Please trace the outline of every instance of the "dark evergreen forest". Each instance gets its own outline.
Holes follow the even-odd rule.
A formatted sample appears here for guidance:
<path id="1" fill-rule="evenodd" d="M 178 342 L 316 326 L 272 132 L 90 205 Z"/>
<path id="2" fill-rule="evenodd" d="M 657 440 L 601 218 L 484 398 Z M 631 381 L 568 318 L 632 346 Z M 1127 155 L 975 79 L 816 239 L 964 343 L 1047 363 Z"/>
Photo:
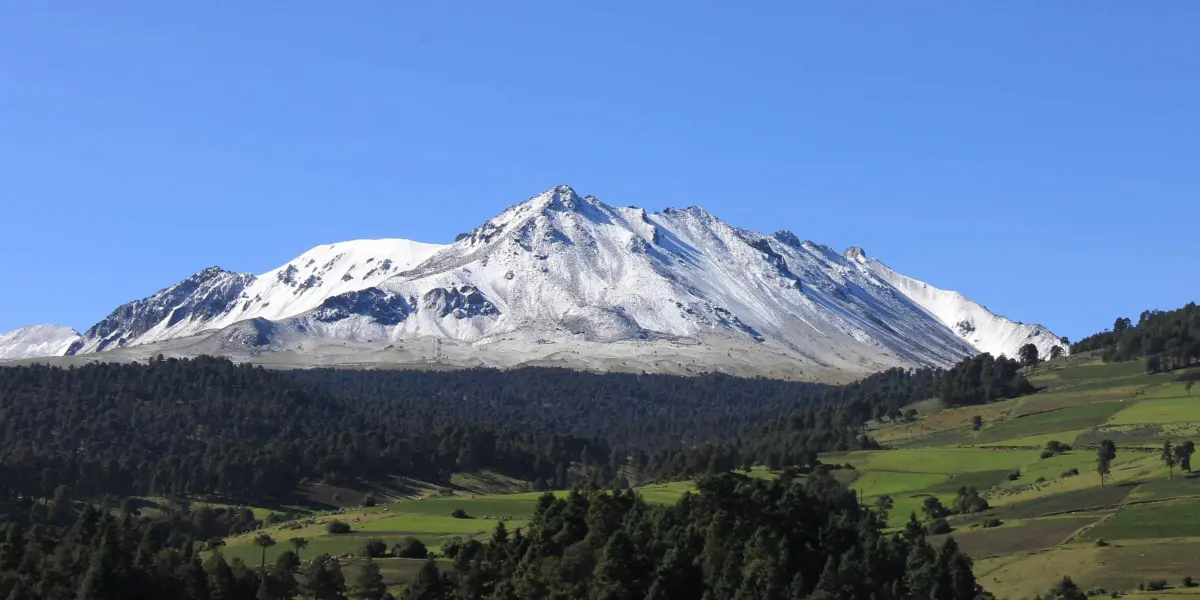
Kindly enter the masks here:
<path id="1" fill-rule="evenodd" d="M 509 534 L 501 521 L 487 544 L 472 540 L 453 550 L 453 569 L 446 574 L 430 560 L 402 597 L 425 600 L 476 599 L 649 599 L 970 600 L 991 598 L 974 579 L 971 561 L 952 540 L 935 549 L 915 521 L 900 534 L 883 535 L 880 516 L 858 504 L 855 494 L 825 475 L 766 481 L 730 474 L 701 479 L 698 492 L 669 507 L 648 505 L 632 492 L 574 491 L 565 497 L 543 496 L 527 529 Z M 274 564 L 261 569 L 213 551 L 202 560 L 197 519 L 140 517 L 124 506 L 119 512 L 86 507 L 72 520 L 25 525 L 12 521 L 0 533 L 0 596 L 12 600 L 283 600 L 301 597 L 321 600 L 384 599 L 392 596 L 365 575 L 348 582 L 337 559 L 322 554 L 302 562 L 292 550 L 282 553 Z"/>
<path id="2" fill-rule="evenodd" d="M 396 475 L 443 483 L 454 472 L 489 470 L 522 479 L 539 489 L 576 488 L 565 500 L 543 499 L 533 525 L 523 536 L 499 532 L 491 545 L 465 544 L 450 576 L 427 568 L 412 587 L 420 598 L 868 598 L 947 598 L 981 598 L 967 559 L 952 544 L 938 551 L 925 543 L 919 526 L 902 536 L 882 536 L 879 517 L 856 504 L 853 494 L 823 474 L 817 452 L 878 447 L 862 428 L 868 420 L 903 420 L 906 404 L 949 393 L 959 402 L 978 402 L 1020 392 L 1027 383 L 1004 361 L 974 358 L 948 371 L 891 369 L 843 386 L 739 378 L 596 374 L 550 369 L 445 372 L 275 371 L 205 357 L 67 368 L 35 366 L 0 368 L 0 575 L 0 597 L 15 600 L 150 598 L 346 598 L 347 586 L 336 560 L 323 557 L 260 570 L 216 555 L 200 560 L 206 540 L 253 530 L 260 525 L 248 509 L 188 509 L 185 498 L 283 499 L 305 481 L 366 488 Z M 673 507 L 650 507 L 630 493 L 582 491 L 626 487 L 643 480 L 703 476 L 702 493 Z M 788 469 L 782 482 L 767 483 L 728 474 L 733 469 L 762 463 Z M 174 512 L 152 518 L 137 516 L 135 495 L 175 497 Z"/>
<path id="3" fill-rule="evenodd" d="M 1168 311 L 1143 311 L 1136 325 L 1128 318 L 1118 318 L 1111 329 L 1089 336 L 1071 345 L 1072 353 L 1097 351 L 1105 361 L 1124 361 L 1145 359 L 1148 372 L 1168 371 L 1190 365 L 1200 359 L 1200 308 L 1193 302 L 1179 309 Z"/>

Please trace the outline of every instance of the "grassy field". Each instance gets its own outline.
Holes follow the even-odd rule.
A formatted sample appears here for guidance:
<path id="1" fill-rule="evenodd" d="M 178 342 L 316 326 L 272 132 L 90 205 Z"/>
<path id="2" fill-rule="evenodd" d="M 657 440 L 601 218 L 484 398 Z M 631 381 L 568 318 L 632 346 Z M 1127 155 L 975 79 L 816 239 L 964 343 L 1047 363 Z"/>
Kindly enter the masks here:
<path id="1" fill-rule="evenodd" d="M 1180 587 L 1182 576 L 1200 577 L 1200 479 L 1176 469 L 1172 480 L 1156 452 L 1163 439 L 1200 441 L 1200 396 L 1188 397 L 1176 373 L 1146 375 L 1140 362 L 1105 364 L 1088 357 L 1075 357 L 1040 366 L 1030 377 L 1040 393 L 983 406 L 942 410 L 922 402 L 916 422 L 872 425 L 870 433 L 887 448 L 881 451 L 830 453 L 823 461 L 854 466 L 852 485 L 868 504 L 881 495 L 890 495 L 895 505 L 889 516 L 893 525 L 901 525 L 930 495 L 949 503 L 960 486 L 975 486 L 992 506 L 981 514 L 950 517 L 953 539 L 977 560 L 976 573 L 982 583 L 999 598 L 1023 598 L 1044 592 L 1065 573 L 1086 589 L 1124 590 L 1126 597 L 1200 597 L 1197 590 Z M 1104 487 L 1096 471 L 1096 445 L 1105 438 L 1117 442 L 1118 452 Z M 1137 592 L 1137 585 L 1151 579 L 1166 579 L 1174 588 L 1150 593 Z M 1075 446 L 1069 451 L 1041 459 L 1041 451 L 1051 439 Z M 977 414 L 985 421 L 981 431 L 974 431 L 969 421 Z M 984 529 L 983 522 L 997 518 L 1002 525 Z"/>
<path id="2" fill-rule="evenodd" d="M 1152 503 L 1129 506 L 1095 528 L 1092 533 L 1093 537 L 1115 540 L 1200 537 L 1200 500 L 1192 499 L 1156 501 Z"/>
<path id="3" fill-rule="evenodd" d="M 283 551 L 292 550 L 290 538 L 304 538 L 308 544 L 301 552 L 302 558 L 326 553 L 345 558 L 348 574 L 357 569 L 354 557 L 361 556 L 366 542 L 378 539 L 391 547 L 409 537 L 419 539 L 432 552 L 439 553 L 441 545 L 455 538 L 488 540 L 500 521 L 511 532 L 526 526 L 542 492 L 500 494 L 472 493 L 471 489 L 485 489 L 480 481 L 492 481 L 488 477 L 455 483 L 459 489 L 451 496 L 443 496 L 429 488 L 431 495 L 389 502 L 372 507 L 349 508 L 337 511 L 314 512 L 296 521 L 264 528 L 278 543 L 266 550 L 266 560 L 272 563 Z M 262 549 L 253 543 L 256 532 L 226 539 L 221 552 L 229 559 L 238 558 L 252 565 L 258 565 L 262 559 Z M 674 503 L 686 493 L 696 490 L 692 482 L 672 482 L 644 486 L 638 490 L 649 503 Z M 381 568 L 389 585 L 402 585 L 420 569 L 421 560 L 381 559 Z M 351 533 L 330 534 L 327 525 L 335 520 L 350 524 Z M 461 508 L 469 518 L 454 518 L 451 513 Z M 772 477 L 760 469 L 754 476 Z M 566 495 L 563 490 L 555 495 Z"/>

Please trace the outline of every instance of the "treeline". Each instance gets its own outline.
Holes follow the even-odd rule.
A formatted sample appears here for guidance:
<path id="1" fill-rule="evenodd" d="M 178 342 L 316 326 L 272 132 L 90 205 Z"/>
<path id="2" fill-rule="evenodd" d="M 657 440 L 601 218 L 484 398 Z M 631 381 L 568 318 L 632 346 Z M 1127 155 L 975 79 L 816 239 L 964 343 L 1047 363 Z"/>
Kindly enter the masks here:
<path id="1" fill-rule="evenodd" d="M 1071 353 L 1097 351 L 1105 361 L 1125 361 L 1146 359 L 1148 372 L 1168 371 L 1190 365 L 1200 359 L 1200 310 L 1194 302 L 1176 310 L 1166 311 L 1143 311 L 1136 325 L 1128 318 L 1118 318 L 1111 329 L 1090 336 L 1071 345 Z"/>
<path id="2" fill-rule="evenodd" d="M 91 505 L 64 514 L 65 522 L 48 522 L 34 519 L 32 525 L 17 520 L 0 525 L 0 596 L 12 600 L 77 600 L 198 599 L 271 598 L 257 595 L 263 577 L 236 558 L 231 565 L 215 558 L 202 565 L 199 552 L 206 548 L 205 539 L 244 532 L 235 525 L 246 517 L 237 511 L 206 509 L 152 518 L 139 518 L 131 502 L 124 502 L 119 512 Z"/>
<path id="3" fill-rule="evenodd" d="M 1022 365 L 1020 361 L 1004 357 L 994 358 L 988 352 L 964 360 L 939 376 L 937 397 L 943 407 L 949 407 L 981 404 L 1031 393 L 1036 389 L 1021 372 Z"/>
<path id="4" fill-rule="evenodd" d="M 878 447 L 862 430 L 869 419 L 900 419 L 903 406 L 941 394 L 959 403 L 985 401 L 1028 391 L 1028 384 L 1005 361 L 981 355 L 948 371 L 890 369 L 844 387 L 713 375 L 692 378 L 655 375 L 592 374 L 560 369 L 474 370 L 454 372 L 272 371 L 213 358 L 155 360 L 142 364 L 102 363 L 67 369 L 46 366 L 0 367 L 0 499 L 49 498 L 63 485 L 79 497 L 221 495 L 234 498 L 282 498 L 304 480 L 347 486 L 380 481 L 396 475 L 445 483 L 452 473 L 490 470 L 533 483 L 535 489 L 563 489 L 577 483 L 619 487 L 648 479 L 688 477 L 753 465 L 816 465 L 816 452 Z"/>
<path id="5" fill-rule="evenodd" d="M 729 439 L 754 430 L 762 423 L 779 418 L 803 404 L 819 400 L 838 388 L 823 384 L 708 374 L 692 377 L 652 374 L 594 373 L 552 368 L 528 368 L 505 370 L 479 369 L 448 371 L 314 369 L 288 372 L 298 381 L 315 386 L 340 398 L 388 405 L 430 428 L 443 423 L 470 424 L 498 430 L 519 430 L 604 438 L 613 444 L 653 451 Z"/>
<path id="6" fill-rule="evenodd" d="M 950 539 L 938 548 L 927 541 L 921 526 L 885 536 L 879 515 L 859 505 L 854 493 L 826 475 L 768 481 L 726 474 L 700 481 L 698 494 L 687 496 L 673 506 L 650 506 L 633 492 L 587 492 L 576 489 L 561 499 L 548 493 L 539 500 L 529 526 L 510 534 L 500 522 L 488 543 L 471 540 L 454 547 L 452 570 L 445 574 L 430 560 L 401 597 L 411 599 L 489 598 L 499 600 L 567 598 L 678 600 L 771 599 L 975 600 L 992 597 L 976 582 L 971 561 Z M 294 551 L 284 551 L 273 565 L 248 565 L 237 557 L 227 562 L 217 545 L 202 544 L 190 522 L 181 518 L 143 518 L 124 510 L 119 513 L 87 507 L 71 525 L 26 527 L 13 522 L 0 529 L 0 596 L 13 600 L 289 600 L 299 597 L 322 600 L 389 599 L 377 566 L 368 562 L 358 577 L 348 579 L 337 560 L 324 554 L 302 562 Z M 214 548 L 203 560 L 199 551 Z"/>
<path id="7" fill-rule="evenodd" d="M 465 546 L 456 554 L 454 573 L 441 577 L 429 570 L 412 586 L 427 599 L 472 598 L 567 598 L 675 600 L 728 599 L 795 599 L 831 600 L 844 598 L 966 600 L 988 597 L 974 578 L 971 561 L 951 539 L 939 548 L 929 544 L 920 528 L 884 536 L 880 516 L 860 506 L 854 494 L 827 476 L 767 481 L 726 474 L 700 481 L 699 492 L 670 507 L 651 507 L 633 493 L 573 493 L 563 498 L 543 496 L 528 527 L 511 535 L 499 528 L 488 545 Z"/>
<path id="8" fill-rule="evenodd" d="M 612 450 L 604 439 L 508 431 L 500 432 L 480 426 L 430 422 L 416 418 L 391 404 L 334 397 L 283 374 L 203 356 L 193 360 L 155 360 L 147 364 L 97 364 L 68 369 L 39 366 L 0 369 L 0 483 L 0 501 L 18 498 L 49 498 L 63 485 L 82 498 L 219 494 L 235 497 L 276 498 L 290 494 L 303 479 L 346 485 L 399 475 L 444 482 L 452 472 L 488 469 L 530 481 L 543 480 L 545 487 L 566 487 L 579 480 L 612 481 Z"/>
<path id="9" fill-rule="evenodd" d="M 211 552 L 202 560 L 200 552 L 210 547 L 190 521 L 181 517 L 143 518 L 124 510 L 117 514 L 88 505 L 72 523 L 62 526 L 36 524 L 31 527 L 13 521 L 0 527 L 0 597 L 15 600 L 287 600 L 299 597 L 327 600 L 347 600 L 347 590 L 359 598 L 381 600 L 387 597 L 380 578 L 369 582 L 347 581 L 337 561 L 324 555 L 302 564 L 295 552 L 284 552 L 277 563 L 266 570 L 260 564 L 248 565 L 238 557 L 227 561 L 219 551 Z"/>

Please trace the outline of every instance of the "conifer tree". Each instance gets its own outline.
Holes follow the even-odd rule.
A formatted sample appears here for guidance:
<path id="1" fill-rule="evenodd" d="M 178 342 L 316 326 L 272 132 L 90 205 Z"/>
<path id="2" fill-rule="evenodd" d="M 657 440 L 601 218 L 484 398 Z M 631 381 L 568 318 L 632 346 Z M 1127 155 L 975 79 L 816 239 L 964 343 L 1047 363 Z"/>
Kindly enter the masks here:
<path id="1" fill-rule="evenodd" d="M 1175 447 L 1175 453 L 1177 458 L 1177 462 L 1182 469 L 1187 472 L 1191 472 L 1190 458 L 1195 452 L 1195 443 L 1189 440 L 1180 444 Z"/>
<path id="2" fill-rule="evenodd" d="M 231 568 L 221 553 L 213 552 L 204 565 L 209 587 L 210 596 L 212 600 L 231 600 L 234 596 L 234 576 Z"/>
<path id="3" fill-rule="evenodd" d="M 351 597 L 361 600 L 383 600 L 388 591 L 378 564 L 368 556 L 355 580 L 352 590 Z"/>
<path id="4" fill-rule="evenodd" d="M 304 591 L 307 597 L 316 600 L 347 600 L 345 579 L 339 561 L 326 553 L 312 559 L 304 573 L 305 578 Z"/>
<path id="5" fill-rule="evenodd" d="M 272 536 L 265 532 L 259 532 L 254 539 L 254 545 L 261 547 L 261 553 L 260 570 L 265 570 L 266 553 L 267 549 L 276 545 L 276 542 Z"/>
<path id="6" fill-rule="evenodd" d="M 427 559 L 415 579 L 405 591 L 404 600 L 441 600 L 447 597 L 447 585 L 444 577 L 433 559 Z"/>
<path id="7" fill-rule="evenodd" d="M 1111 462 L 1117 455 L 1115 444 L 1110 440 L 1103 440 L 1097 452 L 1097 471 L 1100 476 L 1102 487 L 1105 485 L 1107 475 L 1110 473 Z"/>
<path id="8" fill-rule="evenodd" d="M 1173 469 L 1176 464 L 1176 459 L 1177 455 L 1173 446 L 1170 440 L 1165 440 L 1162 447 L 1160 455 L 1160 460 L 1169 468 L 1169 479 L 1173 479 Z"/>

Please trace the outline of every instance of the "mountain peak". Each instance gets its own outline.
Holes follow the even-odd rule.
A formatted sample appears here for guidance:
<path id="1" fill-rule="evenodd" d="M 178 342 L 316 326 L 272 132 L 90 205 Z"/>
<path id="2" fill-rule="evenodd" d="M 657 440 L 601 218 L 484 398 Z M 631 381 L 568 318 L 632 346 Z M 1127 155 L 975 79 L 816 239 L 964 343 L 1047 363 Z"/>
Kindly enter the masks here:
<path id="1" fill-rule="evenodd" d="M 43 324 L 21 327 L 6 333 L 0 333 L 0 360 L 31 358 L 33 357 L 63 354 L 70 345 L 80 338 L 80 334 L 70 327 Z"/>
<path id="2" fill-rule="evenodd" d="M 844 251 L 843 256 L 847 259 L 864 265 L 868 260 L 866 253 L 862 248 L 855 246 L 851 246 Z"/>
<path id="3" fill-rule="evenodd" d="M 667 347 L 684 364 L 699 358 L 698 350 L 672 346 L 675 341 L 701 342 L 718 354 L 702 370 L 722 367 L 745 351 L 763 347 L 791 364 L 855 371 L 914 365 L 946 366 L 978 350 L 1015 354 L 1021 343 L 1051 339 L 1042 330 L 1013 323 L 958 295 L 897 275 L 856 246 L 841 252 L 783 230 L 767 235 L 732 226 L 702 207 L 668 208 L 652 215 L 639 208 L 617 208 L 558 184 L 507 209 L 446 246 L 391 239 L 346 241 L 314 247 L 274 270 L 256 275 L 210 267 L 146 298 L 124 304 L 81 336 L 71 331 L 18 332 L 0 347 L 0 358 L 38 353 L 153 352 L 131 348 L 193 336 L 204 340 L 235 326 L 252 354 L 263 352 L 265 339 L 286 340 L 289 348 L 323 339 L 387 345 L 430 337 L 475 345 L 472 354 L 507 365 L 535 358 L 589 352 L 587 361 L 626 351 L 651 355 Z M 624 344 L 619 351 L 588 345 L 610 342 Z M 278 327 L 247 329 L 247 324 L 270 322 Z M 546 348 L 525 348 L 532 340 Z M 221 349 L 233 339 L 218 338 Z M 505 342 L 522 345 L 505 351 Z"/>
<path id="4" fill-rule="evenodd" d="M 574 189 L 567 185 L 559 185 L 538 196 L 538 200 L 544 200 L 546 209 L 568 212 L 576 211 L 580 209 L 581 205 L 593 203 L 596 200 L 592 197 L 581 197 L 576 193 Z"/>

